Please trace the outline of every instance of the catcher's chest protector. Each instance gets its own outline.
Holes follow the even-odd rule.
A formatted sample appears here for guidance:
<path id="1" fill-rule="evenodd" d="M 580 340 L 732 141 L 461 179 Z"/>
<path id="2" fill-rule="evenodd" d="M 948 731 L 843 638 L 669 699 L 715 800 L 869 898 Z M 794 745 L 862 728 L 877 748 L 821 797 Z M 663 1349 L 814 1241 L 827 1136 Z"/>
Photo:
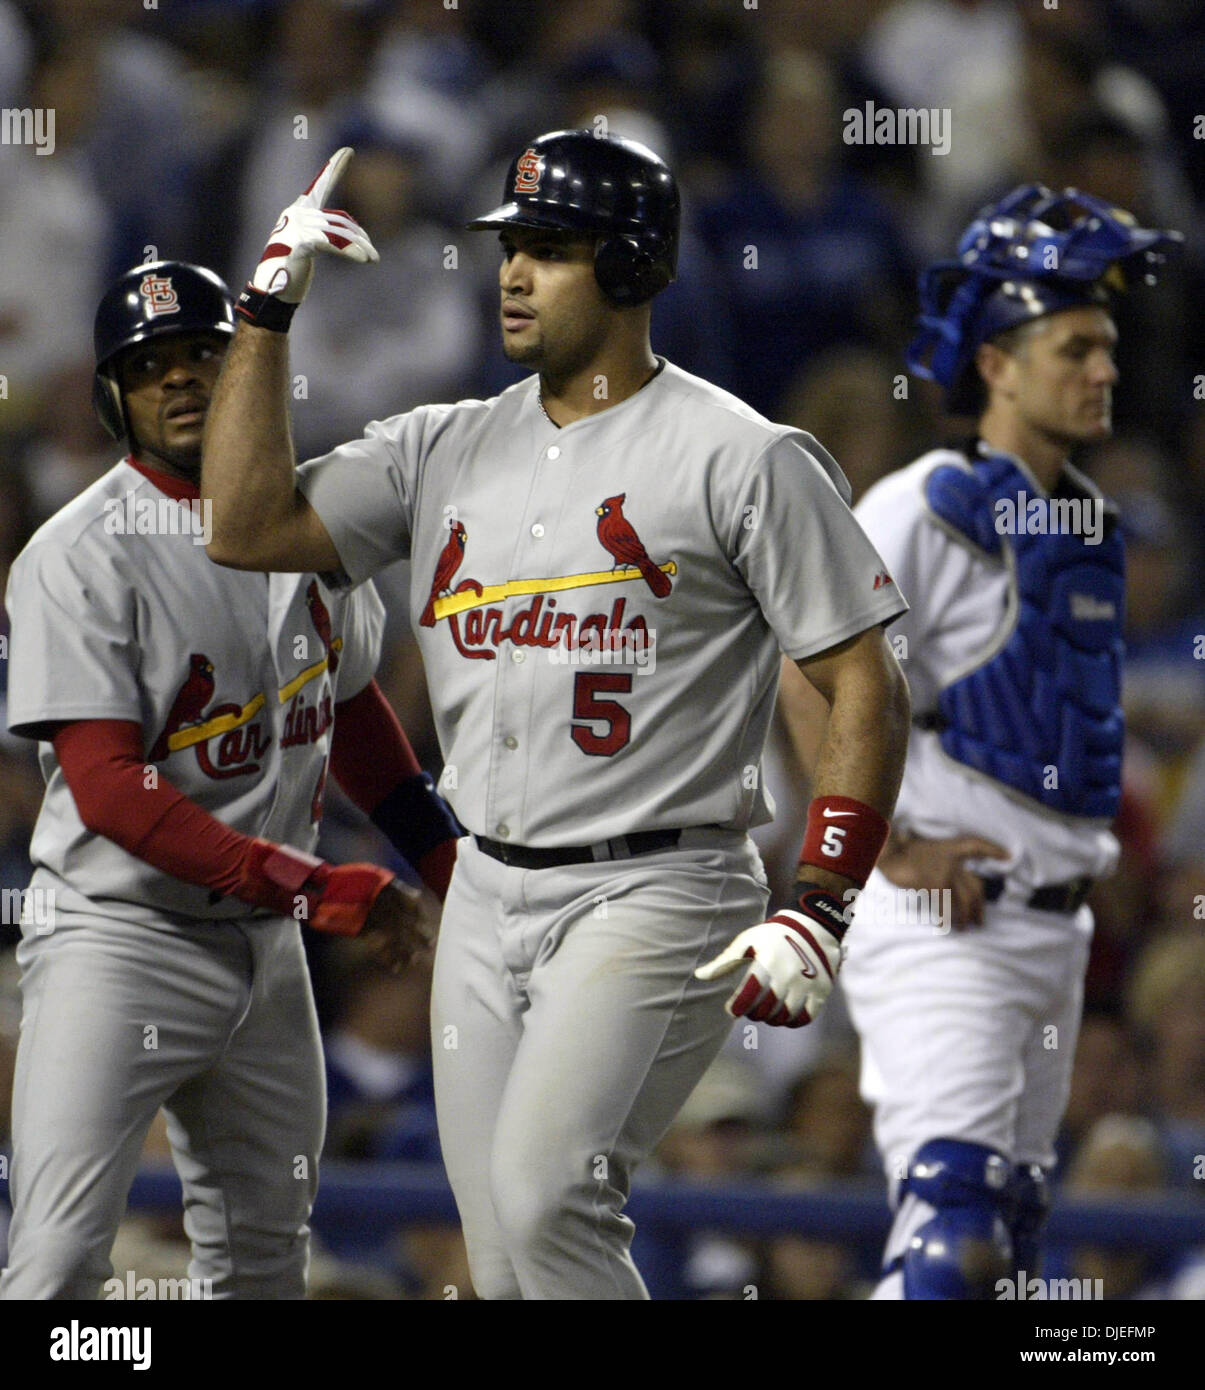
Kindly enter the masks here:
<path id="1" fill-rule="evenodd" d="M 1124 725 L 1120 699 L 1123 654 L 1124 552 L 1114 513 L 1086 492 L 1081 499 L 1083 517 L 1094 507 L 1097 523 L 1085 534 L 1049 533 L 1060 514 L 1009 457 L 992 454 L 964 465 L 939 464 L 925 482 L 927 506 L 958 538 L 1010 568 L 1010 593 L 994 638 L 939 695 L 937 725 L 945 754 L 1060 814 L 1112 819 L 1119 804 Z"/>

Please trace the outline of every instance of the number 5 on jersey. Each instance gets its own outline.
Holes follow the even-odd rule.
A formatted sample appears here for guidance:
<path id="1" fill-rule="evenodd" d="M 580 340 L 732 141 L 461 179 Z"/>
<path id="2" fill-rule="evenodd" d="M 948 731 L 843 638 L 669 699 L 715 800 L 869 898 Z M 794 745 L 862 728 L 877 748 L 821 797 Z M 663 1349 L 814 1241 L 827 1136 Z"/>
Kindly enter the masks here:
<path id="1" fill-rule="evenodd" d="M 590 725 L 606 724 L 606 733 L 599 734 L 587 724 L 573 723 L 570 730 L 573 740 L 584 753 L 594 756 L 611 756 L 627 745 L 631 735 L 631 713 L 615 700 L 598 698 L 600 693 L 631 693 L 633 677 L 631 673 L 600 672 L 580 672 L 575 675 L 573 713 L 575 719 L 589 721 Z"/>

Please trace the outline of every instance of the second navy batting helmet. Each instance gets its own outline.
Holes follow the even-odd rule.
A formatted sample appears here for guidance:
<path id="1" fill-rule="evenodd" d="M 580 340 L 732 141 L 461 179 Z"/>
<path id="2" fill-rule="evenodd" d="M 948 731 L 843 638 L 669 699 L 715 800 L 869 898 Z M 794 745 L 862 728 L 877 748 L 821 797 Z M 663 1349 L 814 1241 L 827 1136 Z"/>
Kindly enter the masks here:
<path id="1" fill-rule="evenodd" d="M 122 276 L 103 296 L 94 321 L 94 345 L 96 365 L 92 401 L 103 426 L 116 439 L 128 431 L 116 369 L 118 356 L 126 347 L 167 334 L 206 332 L 233 335 L 235 327 L 232 295 L 222 280 L 207 268 L 176 261 L 158 261 L 135 267 Z"/>
<path id="2" fill-rule="evenodd" d="M 467 225 L 474 230 L 518 226 L 600 234 L 595 255 L 595 276 L 601 288 L 611 301 L 623 307 L 643 303 L 671 283 L 676 275 L 681 201 L 676 181 L 666 164 L 643 144 L 613 136 L 597 136 L 587 129 L 547 133 L 532 141 L 509 165 L 502 205 Z"/>
<path id="3" fill-rule="evenodd" d="M 1140 278 L 1152 284 L 1167 247 L 1183 240 L 1181 233 L 1140 228 L 1131 213 L 1073 188 L 1056 193 L 1041 185 L 1026 185 L 1015 189 L 998 203 L 982 210 L 960 238 L 956 259 L 935 263 L 921 275 L 919 331 L 906 352 L 909 370 L 946 388 L 949 408 L 957 413 L 974 407 L 976 396 L 975 352 L 982 343 L 1020 324 L 1068 308 L 1110 303 L 1110 295 Z"/>

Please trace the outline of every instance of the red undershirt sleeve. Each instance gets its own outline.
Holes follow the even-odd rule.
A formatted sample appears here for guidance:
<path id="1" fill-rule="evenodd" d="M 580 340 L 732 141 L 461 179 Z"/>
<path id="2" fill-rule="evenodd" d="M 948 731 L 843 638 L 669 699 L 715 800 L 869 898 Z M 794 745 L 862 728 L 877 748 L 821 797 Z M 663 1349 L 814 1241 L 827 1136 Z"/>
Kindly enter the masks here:
<path id="1" fill-rule="evenodd" d="M 376 681 L 372 681 L 354 697 L 337 705 L 331 752 L 331 770 L 342 788 L 356 805 L 368 815 L 402 782 L 419 775 L 422 771 L 403 728 Z"/>
<path id="2" fill-rule="evenodd" d="M 331 769 L 340 786 L 389 838 L 441 901 L 445 898 L 455 863 L 460 828 L 418 762 L 403 728 L 375 679 L 353 698 L 337 706 L 331 753 Z"/>
<path id="3" fill-rule="evenodd" d="M 253 842 L 251 838 L 231 829 L 192 801 L 160 773 L 154 786 L 147 786 L 147 768 L 141 724 L 131 720 L 79 720 L 62 726 L 52 740 L 56 756 L 85 827 L 172 877 L 229 895 L 242 879 L 244 861 Z"/>

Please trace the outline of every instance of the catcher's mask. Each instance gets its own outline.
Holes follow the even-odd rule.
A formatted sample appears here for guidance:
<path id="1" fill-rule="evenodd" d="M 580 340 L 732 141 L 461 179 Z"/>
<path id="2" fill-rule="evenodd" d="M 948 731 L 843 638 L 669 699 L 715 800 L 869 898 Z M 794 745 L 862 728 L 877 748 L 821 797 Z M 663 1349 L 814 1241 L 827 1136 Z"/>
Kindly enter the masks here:
<path id="1" fill-rule="evenodd" d="M 1025 185 L 981 211 L 960 238 L 955 259 L 935 263 L 921 274 L 918 332 L 906 351 L 906 364 L 914 374 L 946 387 L 948 408 L 958 414 L 974 408 L 976 396 L 975 353 L 980 344 L 1024 322 L 1065 309 L 1090 305 L 1110 306 L 1113 297 L 1138 280 L 1154 284 L 1157 268 L 1164 262 L 1166 249 L 1184 240 L 1180 232 L 1139 228 L 1131 213 L 1070 187 L 1057 194 L 1042 185 Z"/>

